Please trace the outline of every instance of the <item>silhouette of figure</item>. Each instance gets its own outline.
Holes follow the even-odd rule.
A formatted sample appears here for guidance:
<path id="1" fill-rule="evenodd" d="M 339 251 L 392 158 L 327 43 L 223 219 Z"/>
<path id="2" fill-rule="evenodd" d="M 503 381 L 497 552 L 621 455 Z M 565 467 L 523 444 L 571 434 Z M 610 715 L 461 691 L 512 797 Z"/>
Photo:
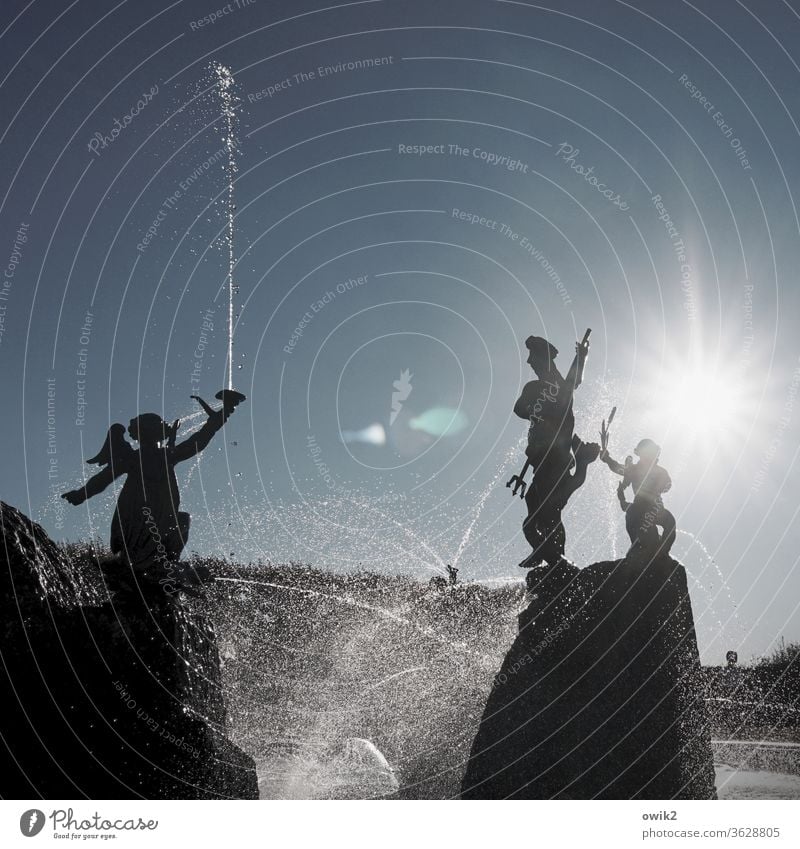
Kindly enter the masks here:
<path id="1" fill-rule="evenodd" d="M 627 530 L 632 544 L 630 552 L 640 551 L 646 554 L 655 555 L 657 551 L 665 555 L 669 553 L 676 536 L 676 525 L 674 517 L 663 505 L 662 495 L 671 488 L 671 479 L 666 470 L 658 464 L 661 449 L 652 439 L 640 440 L 633 452 L 640 458 L 635 464 L 629 455 L 623 465 L 610 456 L 606 447 L 607 437 L 601 431 L 601 441 L 605 444 L 599 457 L 615 473 L 622 476 L 623 480 L 618 487 L 617 493 L 621 508 L 625 513 Z M 629 504 L 625 494 L 629 485 L 634 493 L 634 501 Z M 664 530 L 659 536 L 658 527 Z"/>
<path id="2" fill-rule="evenodd" d="M 588 465 L 599 457 L 600 447 L 594 443 L 585 443 L 574 434 L 573 393 L 580 386 L 589 349 L 588 329 L 583 340 L 576 344 L 576 356 L 566 377 L 562 376 L 555 363 L 558 350 L 544 338 L 531 336 L 525 342 L 530 354 L 527 360 L 538 378 L 526 384 L 514 407 L 514 414 L 530 422 L 526 453 L 527 461 L 520 475 L 512 478 L 508 485 L 517 482 L 513 492 L 521 485 L 528 512 L 523 524 L 523 531 L 534 552 L 519 565 L 524 568 L 534 567 L 543 561 L 553 565 L 563 558 L 566 535 L 560 515 L 572 494 L 585 482 Z M 529 465 L 534 470 L 531 484 L 525 490 L 524 477 Z"/>
<path id="3" fill-rule="evenodd" d="M 455 586 L 457 582 L 457 577 L 459 569 L 447 563 L 446 567 L 448 584 L 451 586 Z"/>
<path id="4" fill-rule="evenodd" d="M 224 390 L 216 396 L 223 399 L 223 408 L 214 411 L 201 397 L 193 396 L 209 416 L 201 428 L 185 440 L 176 444 L 179 419 L 169 426 L 155 413 L 140 414 L 129 422 L 128 433 L 140 445 L 137 451 L 125 440 L 125 427 L 120 424 L 112 424 L 101 451 L 87 462 L 105 467 L 90 478 L 83 487 L 65 493 L 61 496 L 74 506 L 101 492 L 121 475 L 128 475 L 119 496 L 111 527 L 110 546 L 112 553 L 131 566 L 164 565 L 178 560 L 188 538 L 189 514 L 179 511 L 180 496 L 174 466 L 201 453 L 245 396 L 230 390 Z"/>

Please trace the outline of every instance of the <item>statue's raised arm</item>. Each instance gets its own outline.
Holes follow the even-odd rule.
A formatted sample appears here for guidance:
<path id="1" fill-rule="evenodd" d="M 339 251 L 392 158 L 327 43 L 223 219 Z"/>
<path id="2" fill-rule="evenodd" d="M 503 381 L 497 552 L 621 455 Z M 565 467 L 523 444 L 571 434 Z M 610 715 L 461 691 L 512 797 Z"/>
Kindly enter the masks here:
<path id="1" fill-rule="evenodd" d="M 566 382 L 573 390 L 578 388 L 582 383 L 585 366 L 590 346 L 589 341 L 589 337 L 591 333 L 591 328 L 587 329 L 581 342 L 576 343 L 576 354 L 566 378 Z"/>

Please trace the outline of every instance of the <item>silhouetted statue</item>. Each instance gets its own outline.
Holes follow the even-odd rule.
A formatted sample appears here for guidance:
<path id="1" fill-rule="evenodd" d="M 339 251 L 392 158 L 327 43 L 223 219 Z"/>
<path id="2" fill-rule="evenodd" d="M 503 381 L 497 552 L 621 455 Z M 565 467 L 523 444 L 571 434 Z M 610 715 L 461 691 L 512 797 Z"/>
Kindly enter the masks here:
<path id="1" fill-rule="evenodd" d="M 128 434 L 140 444 L 137 451 L 125 440 L 125 427 L 120 424 L 111 425 L 101 451 L 87 462 L 105 467 L 89 479 L 84 487 L 67 492 L 61 496 L 74 506 L 101 492 L 121 475 L 128 475 L 119 496 L 111 527 L 110 547 L 113 554 L 133 567 L 143 567 L 177 562 L 188 538 L 189 514 L 179 511 L 180 496 L 174 466 L 201 453 L 245 396 L 231 390 L 224 390 L 216 396 L 224 401 L 221 410 L 214 410 L 201 398 L 193 396 L 209 416 L 201 428 L 185 440 L 176 444 L 179 419 L 169 426 L 155 413 L 140 414 L 129 422 Z"/>
<path id="2" fill-rule="evenodd" d="M 602 448 L 600 458 L 614 472 L 624 478 L 618 487 L 617 493 L 621 508 L 625 513 L 626 528 L 632 544 L 629 554 L 641 553 L 651 557 L 658 553 L 668 555 L 676 536 L 676 525 L 674 517 L 663 505 L 662 495 L 671 488 L 671 479 L 666 470 L 658 464 L 661 449 L 652 439 L 642 439 L 633 451 L 640 458 L 635 464 L 629 455 L 622 465 L 609 455 L 607 447 L 607 431 L 604 425 L 601 435 Z M 628 502 L 625 493 L 629 485 L 634 493 L 633 503 Z M 663 528 L 663 534 L 659 534 L 658 527 Z"/>
<path id="3" fill-rule="evenodd" d="M 457 577 L 459 570 L 458 568 L 451 565 L 448 563 L 446 567 L 448 584 L 451 586 L 455 586 L 457 583 Z"/>
<path id="4" fill-rule="evenodd" d="M 528 514 L 523 524 L 523 531 L 534 552 L 519 565 L 524 568 L 536 567 L 543 561 L 553 565 L 563 558 L 565 546 L 565 533 L 560 514 L 573 493 L 585 482 L 587 466 L 599 456 L 600 446 L 594 443 L 584 443 L 574 433 L 573 393 L 581 383 L 589 348 L 588 329 L 583 340 L 576 344 L 576 356 L 566 377 L 562 376 L 555 363 L 558 350 L 544 338 L 531 336 L 525 342 L 530 354 L 527 360 L 538 378 L 526 384 L 513 409 L 516 415 L 530 422 L 525 465 L 519 475 L 513 477 L 507 484 L 515 495 L 519 488 L 528 508 Z M 526 486 L 524 479 L 529 466 L 534 470 L 531 485 Z"/>

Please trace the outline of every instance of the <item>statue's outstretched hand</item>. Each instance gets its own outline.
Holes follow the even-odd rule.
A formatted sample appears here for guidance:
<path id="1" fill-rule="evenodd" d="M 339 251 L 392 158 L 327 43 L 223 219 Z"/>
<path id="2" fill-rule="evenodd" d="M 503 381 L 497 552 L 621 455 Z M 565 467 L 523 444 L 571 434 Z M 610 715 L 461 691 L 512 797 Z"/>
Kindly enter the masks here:
<path id="1" fill-rule="evenodd" d="M 190 397 L 198 402 L 199 404 L 209 417 L 215 414 L 217 411 L 210 407 L 206 401 L 197 395 L 191 395 Z"/>
<path id="2" fill-rule="evenodd" d="M 77 506 L 84 502 L 85 498 L 85 494 L 84 490 L 73 490 L 64 493 L 60 496 L 73 506 Z"/>

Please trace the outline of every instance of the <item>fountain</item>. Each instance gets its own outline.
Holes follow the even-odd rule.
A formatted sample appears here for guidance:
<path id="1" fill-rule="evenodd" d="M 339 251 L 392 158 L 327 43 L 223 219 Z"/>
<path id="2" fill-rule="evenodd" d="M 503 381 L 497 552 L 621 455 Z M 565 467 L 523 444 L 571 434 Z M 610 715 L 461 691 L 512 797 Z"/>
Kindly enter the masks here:
<path id="1" fill-rule="evenodd" d="M 237 148 L 236 131 L 238 98 L 235 93 L 235 80 L 230 68 L 220 63 L 214 63 L 213 68 L 216 79 L 216 89 L 219 95 L 224 126 L 224 144 L 227 155 L 226 162 L 227 191 L 226 198 L 226 225 L 223 243 L 227 250 L 227 270 L 226 279 L 228 300 L 227 319 L 227 328 L 228 332 L 226 365 L 227 383 L 226 388 L 216 393 L 215 397 L 231 408 L 245 400 L 245 396 L 233 389 L 234 297 L 239 288 L 234 284 L 235 256 L 234 226 L 236 209 L 234 194 L 235 179 L 238 169 L 236 161 Z"/>

